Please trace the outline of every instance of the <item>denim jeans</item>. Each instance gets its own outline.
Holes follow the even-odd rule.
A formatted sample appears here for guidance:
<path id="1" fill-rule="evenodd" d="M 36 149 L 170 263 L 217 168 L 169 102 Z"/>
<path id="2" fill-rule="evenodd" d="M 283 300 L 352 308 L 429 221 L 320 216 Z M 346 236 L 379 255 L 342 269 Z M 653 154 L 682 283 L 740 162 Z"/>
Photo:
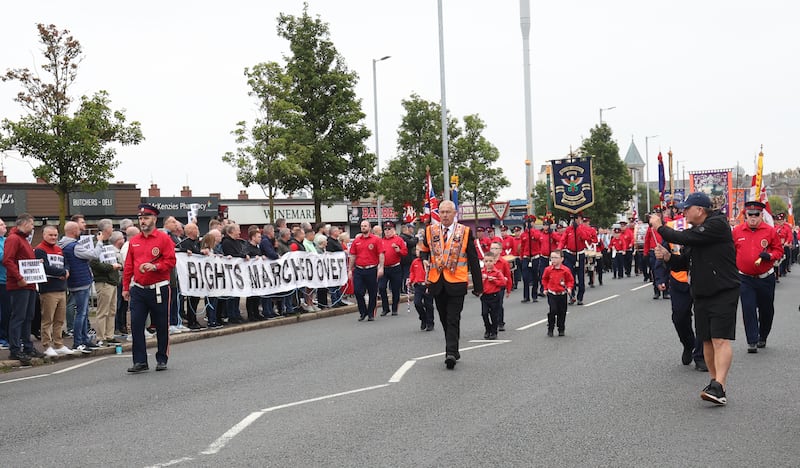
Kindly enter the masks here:
<path id="1" fill-rule="evenodd" d="M 73 326 L 73 334 L 74 346 L 85 344 L 89 344 L 90 340 L 88 334 L 88 314 L 90 294 L 90 287 L 82 290 L 70 291 L 70 298 L 73 302 L 75 306 L 75 314 Z"/>
<path id="2" fill-rule="evenodd" d="M 37 293 L 35 290 L 25 289 L 14 290 L 9 291 L 11 306 L 11 310 L 9 328 L 9 341 L 10 351 L 12 355 L 18 354 L 24 351 L 31 351 L 33 347 L 30 337 L 31 335 L 31 322 L 33 318 Z"/>

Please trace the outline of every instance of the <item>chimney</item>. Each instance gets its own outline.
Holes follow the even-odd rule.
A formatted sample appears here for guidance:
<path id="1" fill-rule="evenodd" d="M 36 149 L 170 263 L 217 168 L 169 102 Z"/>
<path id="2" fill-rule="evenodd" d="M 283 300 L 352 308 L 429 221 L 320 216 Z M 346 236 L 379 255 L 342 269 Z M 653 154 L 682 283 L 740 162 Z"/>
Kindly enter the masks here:
<path id="1" fill-rule="evenodd" d="M 239 193 L 237 199 L 240 200 L 248 200 L 249 198 L 247 191 L 242 189 Z"/>
<path id="2" fill-rule="evenodd" d="M 189 186 L 183 186 L 181 192 L 181 197 L 192 197 L 192 192 Z"/>
<path id="3" fill-rule="evenodd" d="M 43 179 L 39 177 L 36 178 L 36 183 L 39 184 L 46 184 L 47 182 Z"/>
<path id="4" fill-rule="evenodd" d="M 209 193 L 209 197 L 212 198 L 216 198 L 220 199 L 221 197 L 221 193 Z"/>
<path id="5" fill-rule="evenodd" d="M 4 184 L 7 183 L 7 178 L 4 174 L 3 170 L 0 170 L 0 183 Z"/>
<path id="6" fill-rule="evenodd" d="M 160 190 L 157 185 L 158 184 L 152 183 L 151 183 L 148 194 L 149 197 L 160 197 Z"/>

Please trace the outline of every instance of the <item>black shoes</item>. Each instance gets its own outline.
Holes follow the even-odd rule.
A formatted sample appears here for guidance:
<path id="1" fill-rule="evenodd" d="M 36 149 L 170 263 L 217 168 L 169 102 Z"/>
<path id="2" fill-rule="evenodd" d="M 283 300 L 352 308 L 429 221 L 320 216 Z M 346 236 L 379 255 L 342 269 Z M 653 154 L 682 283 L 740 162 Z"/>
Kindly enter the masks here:
<path id="1" fill-rule="evenodd" d="M 138 363 L 136 364 L 135 364 L 131 367 L 127 369 L 127 372 L 132 373 L 139 373 L 150 370 L 148 364 L 144 363 Z"/>
<path id="2" fill-rule="evenodd" d="M 663 299 L 668 300 L 670 299 L 670 297 L 669 293 L 665 293 L 662 295 Z"/>
<path id="3" fill-rule="evenodd" d="M 548 330 L 547 332 L 547 336 L 549 337 L 553 337 L 554 335 L 553 330 Z"/>
<path id="4" fill-rule="evenodd" d="M 364 321 L 366 319 L 366 315 L 363 315 L 359 317 L 358 321 Z"/>
<path id="5" fill-rule="evenodd" d="M 530 299 L 524 299 L 519 302 L 523 303 L 529 303 L 530 301 Z"/>
<path id="6" fill-rule="evenodd" d="M 490 333 L 491 332 L 487 331 L 484 334 L 484 339 L 489 339 Z"/>
<path id="7" fill-rule="evenodd" d="M 707 387 L 705 387 L 701 393 L 701 398 L 706 401 L 709 401 L 715 404 L 720 405 L 724 405 L 728 402 L 723 388 L 721 384 L 715 380 L 713 378 Z"/>
<path id="8" fill-rule="evenodd" d="M 538 300 L 536 296 L 534 296 L 531 301 L 533 303 L 538 303 Z"/>
<path id="9" fill-rule="evenodd" d="M 757 342 L 757 348 L 765 348 L 766 346 L 766 341 L 764 340 L 762 340 Z"/>
<path id="10" fill-rule="evenodd" d="M 421 331 L 425 331 L 427 327 L 426 323 L 423 321 L 421 321 L 420 329 Z"/>
<path id="11" fill-rule="evenodd" d="M 374 321 L 374 317 L 370 316 L 367 319 L 367 321 Z"/>
<path id="12" fill-rule="evenodd" d="M 156 366 L 156 371 L 163 371 L 167 370 L 167 365 L 166 363 L 159 362 Z"/>
<path id="13" fill-rule="evenodd" d="M 498 327 L 498 331 L 505 331 L 505 323 L 500 323 Z"/>
<path id="14" fill-rule="evenodd" d="M 748 346 L 747 352 L 751 354 L 754 354 L 758 352 L 757 345 L 758 344 L 753 343 L 749 343 Z"/>
<path id="15" fill-rule="evenodd" d="M 580 301 L 577 301 L 577 305 L 583 305 L 583 301 L 582 300 L 578 300 Z"/>
<path id="16" fill-rule="evenodd" d="M 433 331 L 434 329 L 434 325 L 431 323 L 430 325 L 429 323 L 425 329 L 425 331 Z"/>
<path id="17" fill-rule="evenodd" d="M 708 368 L 704 360 L 699 360 L 695 362 L 695 370 L 702 372 L 708 372 Z"/>
<path id="18" fill-rule="evenodd" d="M 688 365 L 691 363 L 692 359 L 693 348 L 690 346 L 685 346 L 682 355 L 681 360 L 683 365 Z"/>
<path id="19" fill-rule="evenodd" d="M 380 316 L 385 316 L 389 314 L 389 313 L 388 309 L 387 311 L 382 311 L 380 314 Z"/>
<path id="20" fill-rule="evenodd" d="M 654 300 L 659 300 L 661 297 L 660 293 L 656 292 L 658 293 L 654 293 L 654 296 L 651 298 Z"/>
<path id="21" fill-rule="evenodd" d="M 456 364 L 457 360 L 455 356 L 451 355 L 446 355 L 445 362 L 446 368 L 449 370 L 453 370 Z"/>
<path id="22" fill-rule="evenodd" d="M 30 349 L 25 351 L 25 355 L 26 355 L 32 358 L 44 358 L 45 354 L 34 347 Z"/>
<path id="23" fill-rule="evenodd" d="M 12 353 L 8 356 L 10 360 L 16 360 L 20 361 L 20 362 L 23 367 L 27 367 L 31 366 L 31 357 L 23 353 Z"/>
<path id="24" fill-rule="evenodd" d="M 565 332 L 562 330 L 557 332 L 559 337 L 563 337 L 565 336 Z"/>
<path id="25" fill-rule="evenodd" d="M 493 334 L 489 334 L 487 338 L 489 340 L 496 340 L 498 337 L 496 333 L 491 333 Z"/>

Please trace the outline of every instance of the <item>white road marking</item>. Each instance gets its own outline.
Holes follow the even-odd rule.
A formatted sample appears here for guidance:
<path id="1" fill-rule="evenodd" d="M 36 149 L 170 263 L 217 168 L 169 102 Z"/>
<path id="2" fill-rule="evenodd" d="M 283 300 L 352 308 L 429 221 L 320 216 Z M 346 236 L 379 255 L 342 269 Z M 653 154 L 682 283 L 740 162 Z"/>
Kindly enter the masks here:
<path id="1" fill-rule="evenodd" d="M 185 462 L 194 460 L 194 458 L 190 457 L 183 457 L 183 458 L 172 460 L 167 462 L 154 465 L 151 465 L 144 468 L 158 468 L 170 466 Z"/>
<path id="2" fill-rule="evenodd" d="M 264 414 L 264 411 L 258 411 L 252 413 L 231 428 L 214 442 L 205 450 L 200 453 L 204 455 L 209 455 L 216 454 L 220 450 L 233 438 L 248 426 Z"/>
<path id="3" fill-rule="evenodd" d="M 33 376 L 23 377 L 4 381 L 0 381 L 0 384 L 4 384 L 34 379 L 55 375 L 63 373 L 83 367 L 106 359 L 109 357 L 107 356 L 105 357 L 101 357 L 79 364 L 57 371 L 50 373 L 41 374 Z"/>
<path id="4" fill-rule="evenodd" d="M 630 291 L 635 291 L 648 287 L 652 287 L 652 283 L 649 282 L 635 288 L 630 289 Z"/>
<path id="5" fill-rule="evenodd" d="M 405 373 L 412 368 L 416 361 L 410 360 L 404 363 L 392 376 L 389 380 L 389 383 L 397 383 L 401 380 Z"/>
<path id="6" fill-rule="evenodd" d="M 589 307 L 606 301 L 619 297 L 619 296 L 620 295 L 616 294 L 611 296 L 583 305 L 582 307 Z"/>
<path id="7" fill-rule="evenodd" d="M 517 328 L 516 331 L 523 331 L 533 327 L 547 322 L 547 319 L 542 319 L 542 320 Z"/>

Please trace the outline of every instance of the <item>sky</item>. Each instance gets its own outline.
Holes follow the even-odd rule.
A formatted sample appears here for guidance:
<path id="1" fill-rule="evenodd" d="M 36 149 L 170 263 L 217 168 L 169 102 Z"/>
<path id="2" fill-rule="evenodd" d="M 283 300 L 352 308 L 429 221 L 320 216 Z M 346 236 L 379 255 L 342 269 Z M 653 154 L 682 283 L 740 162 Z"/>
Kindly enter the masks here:
<path id="1" fill-rule="evenodd" d="M 531 64 L 534 167 L 565 156 L 598 124 L 602 107 L 604 121 L 611 127 L 623 158 L 632 140 L 649 164 L 649 180 L 657 179 L 656 154 L 673 150 L 676 172 L 732 168 L 738 163 L 750 174 L 763 144 L 765 173 L 800 167 L 794 151 L 799 120 L 800 34 L 794 23 L 800 12 L 800 4 L 788 1 L 683 1 L 666 2 L 573 0 L 553 1 L 531 0 Z M 233 199 L 243 188 L 221 156 L 237 148 L 231 132 L 240 120 L 254 121 L 258 104 L 249 96 L 243 69 L 262 62 L 283 60 L 290 47 L 275 31 L 279 13 L 302 14 L 301 0 L 125 2 L 40 0 L 5 4 L 0 21 L 0 70 L 39 66 L 43 62 L 35 24 L 42 22 L 70 30 L 83 46 L 84 56 L 73 91 L 75 96 L 108 90 L 114 109 L 125 109 L 128 119 L 140 121 L 146 139 L 141 145 L 119 148 L 115 180 L 136 184 L 145 192 L 152 182 L 161 188 L 161 196 L 177 196 L 186 184 L 196 197 L 218 192 Z M 372 59 L 392 57 L 377 64 L 378 138 L 382 168 L 396 153 L 397 130 L 402 118 L 401 101 L 415 93 L 427 101 L 441 101 L 437 0 L 308 0 L 309 13 L 329 24 L 332 41 L 348 67 L 359 75 L 356 92 L 365 114 L 364 125 L 374 132 Z M 484 135 L 500 152 L 499 164 L 512 185 L 501 192 L 501 199 L 525 198 L 525 129 L 522 42 L 519 1 L 443 0 L 443 16 L 446 104 L 453 118 L 477 113 L 487 125 Z M 33 182 L 30 164 L 11 151 L 0 157 L 9 182 Z M 0 82 L 0 118 L 18 119 L 25 111 L 12 99 L 20 89 L 18 83 Z M 251 198 L 264 198 L 260 187 L 247 188 Z M 375 136 L 366 141 L 374 152 Z"/>

